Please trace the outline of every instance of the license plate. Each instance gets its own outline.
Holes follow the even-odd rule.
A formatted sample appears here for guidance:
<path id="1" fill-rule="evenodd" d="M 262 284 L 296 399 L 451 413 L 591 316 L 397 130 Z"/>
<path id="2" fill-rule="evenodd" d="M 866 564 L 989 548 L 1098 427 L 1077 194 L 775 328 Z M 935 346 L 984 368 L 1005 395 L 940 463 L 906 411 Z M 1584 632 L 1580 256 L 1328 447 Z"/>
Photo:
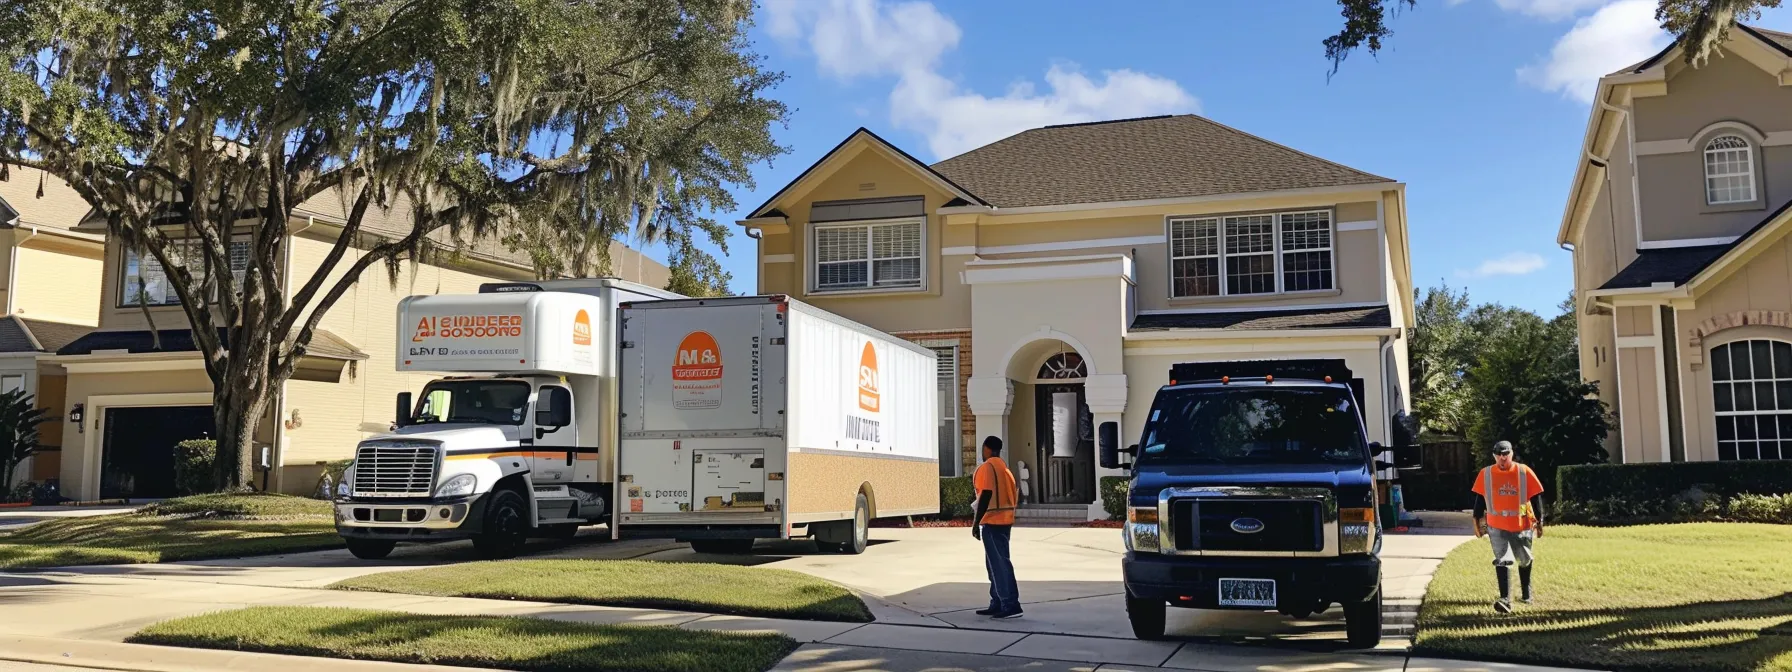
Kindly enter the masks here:
<path id="1" fill-rule="evenodd" d="M 1250 579 L 1220 578 L 1219 583 L 1219 605 L 1224 606 L 1273 608 L 1277 605 L 1276 592 L 1276 581 L 1269 579 Z"/>

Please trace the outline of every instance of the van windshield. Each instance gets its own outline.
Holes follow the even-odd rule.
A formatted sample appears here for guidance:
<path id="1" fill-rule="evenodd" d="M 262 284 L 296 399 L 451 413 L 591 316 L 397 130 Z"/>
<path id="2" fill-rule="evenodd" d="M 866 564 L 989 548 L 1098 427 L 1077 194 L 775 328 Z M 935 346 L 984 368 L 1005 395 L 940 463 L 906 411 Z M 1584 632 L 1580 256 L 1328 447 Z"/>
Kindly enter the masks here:
<path id="1" fill-rule="evenodd" d="M 1140 464 L 1172 465 L 1181 464 L 1333 463 L 1338 464 L 1362 464 L 1367 458 L 1359 416 L 1350 392 L 1329 388 L 1230 387 L 1165 390 L 1159 394 L 1149 416 L 1136 461 Z"/>
<path id="2" fill-rule="evenodd" d="M 424 390 L 412 424 L 441 423 L 467 423 L 513 425 L 522 425 L 528 409 L 531 385 L 520 381 L 478 380 L 432 382 Z"/>

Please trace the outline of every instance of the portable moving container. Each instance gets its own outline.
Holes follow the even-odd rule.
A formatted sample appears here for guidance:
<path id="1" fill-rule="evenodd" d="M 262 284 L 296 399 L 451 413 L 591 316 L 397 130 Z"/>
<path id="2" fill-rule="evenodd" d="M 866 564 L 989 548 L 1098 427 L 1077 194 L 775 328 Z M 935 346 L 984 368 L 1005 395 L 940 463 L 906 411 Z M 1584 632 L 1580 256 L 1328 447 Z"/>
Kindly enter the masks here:
<path id="1" fill-rule="evenodd" d="M 824 545 L 851 552 L 863 549 L 869 518 L 938 513 L 938 396 L 935 355 L 927 349 L 782 296 L 624 303 L 620 311 L 621 458 L 618 481 L 621 536 L 686 538 L 701 550 L 744 550 L 754 539 L 809 534 Z"/>

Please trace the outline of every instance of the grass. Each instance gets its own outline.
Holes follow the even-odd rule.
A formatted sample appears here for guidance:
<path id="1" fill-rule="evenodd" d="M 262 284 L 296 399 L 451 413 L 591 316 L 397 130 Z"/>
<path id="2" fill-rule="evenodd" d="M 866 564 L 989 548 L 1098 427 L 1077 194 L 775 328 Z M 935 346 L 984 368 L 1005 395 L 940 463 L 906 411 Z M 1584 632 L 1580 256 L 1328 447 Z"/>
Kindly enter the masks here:
<path id="1" fill-rule="evenodd" d="M 350 609 L 294 607 L 258 607 L 180 619 L 152 625 L 126 640 L 136 643 L 339 658 L 536 671 L 719 672 L 760 672 L 774 665 L 798 646 L 792 639 L 776 634 L 739 634 L 656 627 L 600 625 L 508 617 L 423 615 Z"/>
<path id="2" fill-rule="evenodd" d="M 1496 592 L 1488 541 L 1467 543 L 1446 557 L 1430 586 L 1419 616 L 1415 651 L 1422 654 L 1532 664 L 1633 671 L 1792 672 L 1792 547 L 1792 526 L 1733 523 L 1693 523 L 1612 528 L 1555 526 L 1538 542 L 1535 574 L 1536 604 L 1519 606 L 1517 614 L 1501 617 L 1490 609 Z"/>
<path id="3" fill-rule="evenodd" d="M 339 548 L 344 544 L 335 532 L 328 502 L 276 495 L 203 495 L 169 500 L 130 514 L 53 519 L 9 533 L 0 533 L 0 568 L 20 568 L 104 564 L 133 564 L 273 554 Z"/>
<path id="4" fill-rule="evenodd" d="M 702 563 L 545 559 L 479 562 L 369 575 L 346 580 L 331 586 L 338 589 L 439 596 L 526 600 L 590 605 L 680 610 L 736 615 L 809 620 L 869 622 L 873 617 L 860 598 L 842 587 L 808 575 L 785 570 Z"/>

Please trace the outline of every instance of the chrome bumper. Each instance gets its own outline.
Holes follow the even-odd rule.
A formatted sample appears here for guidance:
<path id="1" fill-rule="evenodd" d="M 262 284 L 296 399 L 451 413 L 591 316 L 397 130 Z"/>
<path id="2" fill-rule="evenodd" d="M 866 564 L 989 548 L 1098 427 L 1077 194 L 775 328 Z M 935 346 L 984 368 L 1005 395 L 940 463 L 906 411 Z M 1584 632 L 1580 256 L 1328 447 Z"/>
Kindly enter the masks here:
<path id="1" fill-rule="evenodd" d="M 335 504 L 335 522 L 338 528 L 392 528 L 446 530 L 459 528 L 468 518 L 476 498 L 464 498 L 449 501 L 431 502 L 424 501 L 399 503 L 389 502 L 341 501 Z"/>

